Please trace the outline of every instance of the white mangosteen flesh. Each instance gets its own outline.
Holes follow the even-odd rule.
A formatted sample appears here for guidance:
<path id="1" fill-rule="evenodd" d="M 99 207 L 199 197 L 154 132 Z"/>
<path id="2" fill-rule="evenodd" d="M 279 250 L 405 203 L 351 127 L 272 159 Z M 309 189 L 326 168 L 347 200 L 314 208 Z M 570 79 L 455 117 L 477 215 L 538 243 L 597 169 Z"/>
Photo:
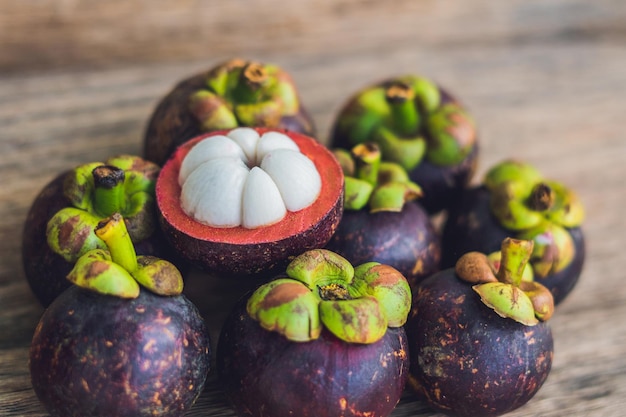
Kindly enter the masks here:
<path id="1" fill-rule="evenodd" d="M 184 212 L 198 222 L 210 226 L 223 228 L 240 226 L 251 229 L 278 223 L 287 213 L 302 210 L 315 202 L 321 191 L 321 178 L 314 163 L 302 153 L 295 142 L 285 134 L 272 130 L 261 135 L 252 128 L 236 128 L 224 135 L 211 136 L 199 142 L 190 150 L 181 163 L 178 180 L 181 187 L 180 203 Z"/>

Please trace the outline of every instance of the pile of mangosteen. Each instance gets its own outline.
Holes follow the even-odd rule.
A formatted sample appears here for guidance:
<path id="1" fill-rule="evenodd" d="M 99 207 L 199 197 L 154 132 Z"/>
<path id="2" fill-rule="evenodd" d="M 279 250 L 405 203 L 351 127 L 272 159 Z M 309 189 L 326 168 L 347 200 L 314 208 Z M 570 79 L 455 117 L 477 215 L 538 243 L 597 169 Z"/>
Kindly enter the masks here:
<path id="1" fill-rule="evenodd" d="M 526 404 L 542 386 L 552 368 L 553 338 L 547 321 L 578 281 L 584 263 L 583 208 L 575 192 L 522 161 L 506 160 L 490 169 L 481 183 L 474 183 L 479 147 L 476 123 L 460 100 L 431 80 L 417 75 L 398 76 L 367 86 L 348 99 L 337 115 L 329 138 L 320 139 L 291 76 L 277 65 L 234 59 L 179 82 L 159 103 L 147 123 L 142 155 L 102 155 L 103 162 L 87 162 L 62 173 L 45 186 L 32 204 L 23 232 L 23 265 L 28 284 L 45 310 L 32 338 L 29 367 L 35 393 L 52 416 L 182 416 L 194 405 L 212 371 L 238 416 L 389 416 L 407 390 L 436 410 L 454 416 L 498 416 Z M 183 293 L 189 273 L 247 284 L 254 281 L 254 290 L 241 292 L 213 345 L 207 329 L 209 320 Z"/>

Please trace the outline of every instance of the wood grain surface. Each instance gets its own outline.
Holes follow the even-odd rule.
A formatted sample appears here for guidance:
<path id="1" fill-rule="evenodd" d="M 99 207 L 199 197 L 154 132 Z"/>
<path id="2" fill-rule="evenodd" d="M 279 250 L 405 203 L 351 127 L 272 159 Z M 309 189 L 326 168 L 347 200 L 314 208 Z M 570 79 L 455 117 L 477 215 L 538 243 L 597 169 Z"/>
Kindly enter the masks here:
<path id="1" fill-rule="evenodd" d="M 361 0 L 244 1 L 142 0 L 100 2 L 83 0 L 0 1 L 0 310 L 0 416 L 48 417 L 32 391 L 28 370 L 28 350 L 33 331 L 43 311 L 30 292 L 22 271 L 21 232 L 30 204 L 43 186 L 62 170 L 120 153 L 139 153 L 145 123 L 156 103 L 178 80 L 235 56 L 279 64 L 292 74 L 324 140 L 337 110 L 354 91 L 383 77 L 413 72 L 432 78 L 459 96 L 479 123 L 482 152 L 476 182 L 490 165 L 512 156 L 535 164 L 545 175 L 575 187 L 586 206 L 587 216 L 583 229 L 588 240 L 588 256 L 581 281 L 550 322 L 555 336 L 555 360 L 548 380 L 530 403 L 508 415 L 553 417 L 622 416 L 626 413 L 626 292 L 624 268 L 626 179 L 626 7 L 621 0 L 551 0 L 473 1 L 395 0 L 384 2 Z M 242 285 L 194 273 L 187 282 L 187 293 L 200 305 L 216 340 L 219 324 Z M 214 377 L 188 416 L 233 416 Z M 407 391 L 392 416 L 437 416 Z"/>

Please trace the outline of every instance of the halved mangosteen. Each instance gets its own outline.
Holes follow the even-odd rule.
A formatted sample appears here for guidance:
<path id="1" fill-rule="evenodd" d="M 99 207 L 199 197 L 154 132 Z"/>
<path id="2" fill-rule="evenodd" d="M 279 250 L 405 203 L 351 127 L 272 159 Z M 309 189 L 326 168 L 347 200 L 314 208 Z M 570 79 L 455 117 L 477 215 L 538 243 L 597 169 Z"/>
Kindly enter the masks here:
<path id="1" fill-rule="evenodd" d="M 157 203 L 161 224 L 172 245 L 182 256 L 201 268 L 210 272 L 231 275 L 252 275 L 278 268 L 284 268 L 291 258 L 307 250 L 324 246 L 335 231 L 343 212 L 343 173 L 341 167 L 331 152 L 313 138 L 294 132 L 261 128 L 237 128 L 229 131 L 218 131 L 195 138 L 182 145 L 162 168 L 156 187 Z"/>
<path id="2" fill-rule="evenodd" d="M 315 130 L 313 121 L 304 107 L 292 77 L 284 70 L 276 65 L 238 59 L 231 59 L 208 70 L 180 81 L 158 104 L 147 125 L 144 141 L 144 156 L 148 159 L 162 165 L 179 145 L 192 138 L 208 132 L 246 126 L 286 129 L 314 136 Z"/>
<path id="3" fill-rule="evenodd" d="M 424 194 L 421 203 L 431 215 L 454 205 L 457 195 L 471 180 L 476 168 L 479 148 L 476 127 L 473 119 L 462 104 L 446 90 L 429 79 L 410 74 L 384 80 L 364 88 L 356 93 L 346 102 L 334 120 L 329 146 L 350 149 L 359 143 L 374 142 L 381 147 L 383 160 L 399 163 L 408 173 L 411 179 L 422 187 Z"/>

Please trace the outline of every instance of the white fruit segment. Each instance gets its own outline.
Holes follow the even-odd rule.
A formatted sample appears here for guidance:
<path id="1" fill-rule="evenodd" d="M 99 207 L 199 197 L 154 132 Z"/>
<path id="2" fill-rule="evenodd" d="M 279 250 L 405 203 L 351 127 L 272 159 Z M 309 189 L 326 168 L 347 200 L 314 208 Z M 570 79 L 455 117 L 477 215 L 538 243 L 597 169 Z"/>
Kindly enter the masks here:
<path id="1" fill-rule="evenodd" d="M 179 174 L 181 189 L 180 203 L 183 210 L 198 222 L 215 227 L 234 227 L 257 228 L 278 222 L 290 211 L 298 211 L 311 205 L 317 198 L 321 190 L 321 178 L 313 162 L 305 155 L 301 153 L 296 143 L 283 133 L 271 131 L 260 135 L 252 128 L 236 128 L 224 135 L 213 136 L 199 142 L 191 149 L 182 162 Z"/>

